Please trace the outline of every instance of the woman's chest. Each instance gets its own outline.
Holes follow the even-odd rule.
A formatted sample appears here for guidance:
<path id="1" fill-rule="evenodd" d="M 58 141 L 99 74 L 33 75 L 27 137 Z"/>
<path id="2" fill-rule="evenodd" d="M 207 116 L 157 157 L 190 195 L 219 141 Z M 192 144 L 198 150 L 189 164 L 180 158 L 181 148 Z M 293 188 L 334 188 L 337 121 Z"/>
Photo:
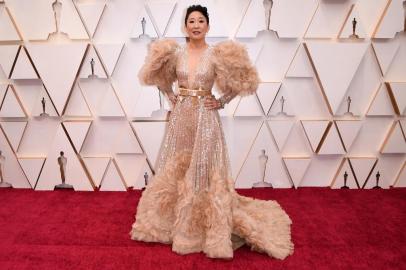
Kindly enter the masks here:
<path id="1" fill-rule="evenodd" d="M 213 61 L 211 61 L 211 47 L 207 48 L 205 51 L 200 54 L 189 54 L 187 50 L 184 45 L 179 52 L 177 64 L 176 69 L 179 85 L 186 87 L 200 87 L 205 88 L 205 86 L 211 87 L 214 79 L 214 70 Z"/>

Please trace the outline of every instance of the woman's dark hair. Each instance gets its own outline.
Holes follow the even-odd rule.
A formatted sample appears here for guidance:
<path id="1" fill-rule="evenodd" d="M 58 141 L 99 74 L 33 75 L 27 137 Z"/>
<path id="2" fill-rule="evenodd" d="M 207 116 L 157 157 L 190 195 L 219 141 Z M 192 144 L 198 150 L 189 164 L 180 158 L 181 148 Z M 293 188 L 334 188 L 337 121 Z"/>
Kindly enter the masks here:
<path id="1" fill-rule="evenodd" d="M 206 7 L 204 7 L 200 5 L 192 5 L 188 7 L 186 11 L 185 21 L 185 25 L 187 25 L 187 20 L 189 16 L 192 12 L 197 11 L 201 13 L 206 19 L 207 20 L 207 24 L 209 24 L 209 15 Z"/>

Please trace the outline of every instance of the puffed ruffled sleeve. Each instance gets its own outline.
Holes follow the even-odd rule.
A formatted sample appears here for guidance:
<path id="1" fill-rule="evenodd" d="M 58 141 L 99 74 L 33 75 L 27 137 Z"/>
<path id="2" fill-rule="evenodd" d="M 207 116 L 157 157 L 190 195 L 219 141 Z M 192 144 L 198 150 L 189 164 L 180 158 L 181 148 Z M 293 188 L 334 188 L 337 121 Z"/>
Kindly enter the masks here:
<path id="1" fill-rule="evenodd" d="M 258 74 L 256 68 L 252 65 L 247 52 L 243 45 L 230 40 L 228 41 L 224 41 L 218 44 L 214 48 L 213 59 L 215 67 L 216 78 L 215 82 L 219 91 L 225 95 L 238 95 L 243 96 L 255 93 L 258 86 L 259 80 Z"/>
<path id="2" fill-rule="evenodd" d="M 139 79 L 141 84 L 148 85 L 154 85 L 158 86 L 161 90 L 165 91 L 172 86 L 173 82 L 176 81 L 176 70 L 177 54 L 177 50 L 179 46 L 176 41 L 167 39 L 162 40 L 158 40 L 153 42 L 149 45 L 148 53 L 146 57 L 145 62 L 138 74 Z"/>

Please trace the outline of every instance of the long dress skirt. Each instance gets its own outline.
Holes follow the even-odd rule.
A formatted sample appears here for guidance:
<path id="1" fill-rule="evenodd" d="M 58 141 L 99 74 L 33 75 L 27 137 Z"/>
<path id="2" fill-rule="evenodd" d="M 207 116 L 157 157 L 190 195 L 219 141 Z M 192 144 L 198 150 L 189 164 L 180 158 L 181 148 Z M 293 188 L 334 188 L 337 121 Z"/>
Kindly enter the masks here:
<path id="1" fill-rule="evenodd" d="M 231 175 L 230 165 L 220 118 L 217 110 L 207 110 L 204 106 L 204 98 L 192 97 L 179 97 L 176 105 L 170 116 L 165 136 L 156 165 L 156 173 L 153 180 L 143 193 L 138 205 L 135 222 L 130 233 L 133 240 L 172 244 L 172 250 L 180 254 L 184 254 L 203 251 L 208 257 L 221 258 L 233 258 L 233 248 L 239 247 L 242 243 L 246 243 L 254 250 L 267 253 L 271 257 L 282 259 L 293 253 L 293 245 L 290 230 L 291 221 L 289 217 L 276 201 L 268 201 L 258 200 L 241 196 L 236 193 Z"/>

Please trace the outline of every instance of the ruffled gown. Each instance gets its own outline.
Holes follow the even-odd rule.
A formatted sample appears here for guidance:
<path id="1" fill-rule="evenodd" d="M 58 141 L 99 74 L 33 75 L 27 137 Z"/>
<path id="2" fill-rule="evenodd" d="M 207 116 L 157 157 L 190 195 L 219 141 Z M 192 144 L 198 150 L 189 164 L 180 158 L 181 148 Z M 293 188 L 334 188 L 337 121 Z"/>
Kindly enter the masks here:
<path id="1" fill-rule="evenodd" d="M 137 209 L 135 222 L 130 233 L 133 240 L 172 244 L 172 250 L 180 254 L 185 254 L 203 251 L 208 257 L 219 258 L 232 258 L 234 249 L 246 243 L 254 250 L 266 253 L 274 258 L 283 259 L 294 252 L 290 229 L 291 221 L 289 217 L 276 201 L 266 201 L 247 198 L 236 193 L 231 173 L 228 155 L 221 123 L 217 110 L 207 110 L 204 106 L 204 98 L 188 96 L 178 96 L 177 102 L 170 116 L 165 136 L 156 165 L 156 173 L 153 180 L 143 193 Z M 188 73 L 188 57 L 185 45 L 179 46 L 175 41 L 164 40 L 152 42 L 144 65 L 139 74 L 142 84 L 157 85 L 162 89 L 168 89 L 174 81 L 178 81 L 178 86 L 191 89 L 212 89 L 215 82 L 221 94 L 245 95 L 254 93 L 258 84 L 257 72 L 250 62 L 245 47 L 231 41 L 223 42 L 215 46 L 209 46 L 202 55 L 197 68 L 193 75 Z"/>

